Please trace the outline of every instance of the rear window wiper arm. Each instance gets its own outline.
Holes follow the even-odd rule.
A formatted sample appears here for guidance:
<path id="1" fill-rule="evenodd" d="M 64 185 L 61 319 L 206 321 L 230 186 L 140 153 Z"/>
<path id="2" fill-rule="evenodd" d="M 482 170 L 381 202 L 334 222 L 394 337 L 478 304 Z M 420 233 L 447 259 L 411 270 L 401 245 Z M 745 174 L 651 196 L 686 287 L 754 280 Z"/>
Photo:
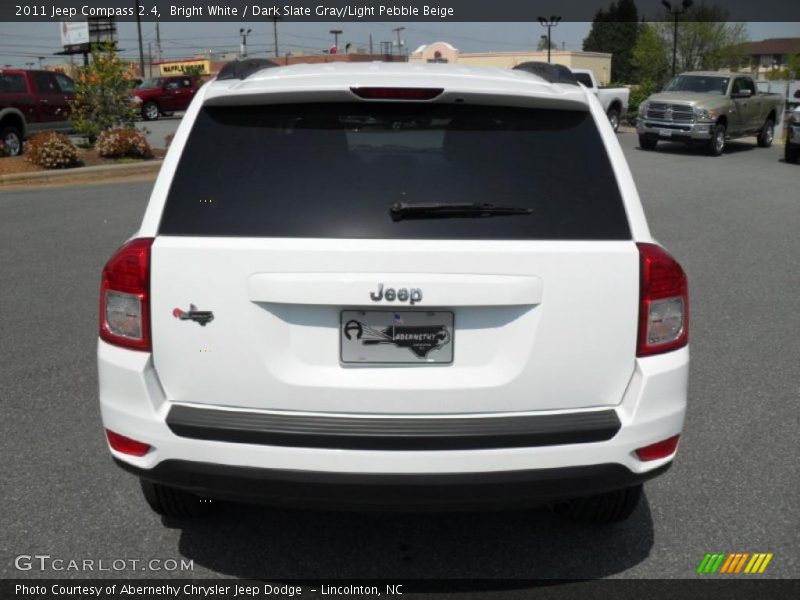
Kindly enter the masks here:
<path id="1" fill-rule="evenodd" d="M 413 203 L 395 202 L 390 209 L 390 214 L 393 221 L 399 221 L 405 219 L 416 219 L 462 217 L 481 217 L 527 215 L 532 213 L 534 209 L 521 207 L 499 206 L 491 204 L 463 203 Z"/>

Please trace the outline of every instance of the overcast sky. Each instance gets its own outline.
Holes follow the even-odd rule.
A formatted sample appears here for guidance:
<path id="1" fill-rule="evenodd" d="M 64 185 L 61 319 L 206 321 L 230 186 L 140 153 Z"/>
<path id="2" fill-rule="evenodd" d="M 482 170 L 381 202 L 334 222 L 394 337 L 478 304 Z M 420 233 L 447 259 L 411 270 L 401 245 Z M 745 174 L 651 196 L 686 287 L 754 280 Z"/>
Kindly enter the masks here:
<path id="1" fill-rule="evenodd" d="M 285 22 L 278 24 L 279 49 L 282 55 L 288 51 L 318 52 L 329 47 L 334 37 L 327 32 L 333 28 L 341 29 L 340 47 L 349 42 L 356 47 L 366 47 L 371 33 L 376 53 L 382 41 L 396 40 L 393 28 L 405 25 L 403 37 L 407 46 L 413 51 L 417 46 L 437 41 L 447 41 L 463 51 L 506 51 L 534 49 L 544 30 L 538 23 L 441 23 L 437 22 L 389 23 L 342 22 L 332 23 Z M 209 49 L 218 52 L 238 50 L 240 39 L 238 33 L 241 26 L 254 29 L 247 41 L 250 56 L 271 56 L 273 49 L 272 21 L 242 24 L 235 22 L 211 23 L 207 22 L 191 23 L 170 22 L 160 24 L 163 58 L 186 58 Z M 0 22 L 0 67 L 7 65 L 22 67 L 43 55 L 45 63 L 63 61 L 62 57 L 51 57 L 60 48 L 59 23 L 20 23 Z M 563 46 L 569 50 L 580 50 L 591 23 L 563 22 L 552 30 L 552 36 L 559 48 Z M 800 23 L 761 23 L 747 23 L 750 40 L 758 40 L 770 37 L 800 37 Z M 135 23 L 120 22 L 119 27 L 119 45 L 126 57 L 135 58 L 139 55 Z M 155 45 L 155 22 L 146 22 L 141 25 L 146 54 L 148 41 Z"/>

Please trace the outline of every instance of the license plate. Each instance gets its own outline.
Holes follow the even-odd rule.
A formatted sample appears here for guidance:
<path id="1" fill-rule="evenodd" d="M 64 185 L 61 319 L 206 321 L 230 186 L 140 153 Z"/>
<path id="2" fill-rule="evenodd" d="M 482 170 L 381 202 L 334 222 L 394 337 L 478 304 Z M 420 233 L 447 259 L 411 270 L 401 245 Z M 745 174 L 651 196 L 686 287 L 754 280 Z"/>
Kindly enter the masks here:
<path id="1" fill-rule="evenodd" d="M 674 132 L 670 129 L 661 129 L 659 130 L 659 134 L 663 137 L 671 137 L 673 133 Z"/>
<path id="2" fill-rule="evenodd" d="M 340 335 L 341 362 L 352 364 L 420 364 L 453 363 L 454 313 L 447 311 L 364 311 L 349 310 L 341 312 Z"/>

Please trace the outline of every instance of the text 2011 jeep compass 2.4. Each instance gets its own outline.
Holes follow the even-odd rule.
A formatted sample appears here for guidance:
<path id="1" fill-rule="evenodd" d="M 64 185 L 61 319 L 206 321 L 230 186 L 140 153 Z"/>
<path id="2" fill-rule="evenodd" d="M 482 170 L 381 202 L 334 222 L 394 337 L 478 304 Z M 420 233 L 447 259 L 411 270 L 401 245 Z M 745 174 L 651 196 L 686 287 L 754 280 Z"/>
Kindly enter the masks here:
<path id="1" fill-rule="evenodd" d="M 598 101 L 585 89 L 518 71 L 367 63 L 272 68 L 209 83 L 199 91 L 177 131 L 138 232 L 105 265 L 100 296 L 99 382 L 102 416 L 111 452 L 119 465 L 140 477 L 147 502 L 161 515 L 192 515 L 202 498 L 398 508 L 547 503 L 574 517 L 602 523 L 627 518 L 640 498 L 643 481 L 665 471 L 673 459 L 684 419 L 689 358 L 687 284 L 683 269 L 651 237 L 626 160 Z"/>

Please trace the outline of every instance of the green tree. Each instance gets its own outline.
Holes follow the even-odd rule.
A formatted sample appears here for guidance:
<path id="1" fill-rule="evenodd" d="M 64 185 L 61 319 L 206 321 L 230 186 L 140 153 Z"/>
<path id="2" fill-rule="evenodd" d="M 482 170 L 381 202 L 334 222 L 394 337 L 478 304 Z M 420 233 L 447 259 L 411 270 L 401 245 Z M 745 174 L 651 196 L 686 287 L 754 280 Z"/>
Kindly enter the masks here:
<path id="1" fill-rule="evenodd" d="M 663 84 L 670 73 L 670 67 L 669 50 L 665 40 L 659 33 L 656 27 L 652 24 L 642 23 L 636 44 L 633 50 L 632 63 L 635 73 L 634 79 L 643 84 Z"/>
<path id="2" fill-rule="evenodd" d="M 766 79 L 771 80 L 781 80 L 796 79 L 800 78 L 800 52 L 789 56 L 787 67 L 780 69 L 773 69 L 766 74 Z M 795 75 L 792 77 L 792 72 Z"/>
<path id="3" fill-rule="evenodd" d="M 102 131 L 116 127 L 133 127 L 137 112 L 130 102 L 129 93 L 131 86 L 128 68 L 120 59 L 112 45 L 108 44 L 93 48 L 91 63 L 80 70 L 77 78 L 75 96 L 70 106 L 72 123 L 76 131 L 93 143 Z"/>
<path id="4" fill-rule="evenodd" d="M 548 41 L 546 35 L 541 35 L 541 36 L 537 45 L 537 51 L 547 50 L 548 46 Z M 550 49 L 557 49 L 557 44 L 551 40 L 550 45 Z"/>
<path id="5" fill-rule="evenodd" d="M 583 42 L 583 51 L 590 51 L 612 53 L 611 76 L 613 81 L 629 82 L 633 80 L 634 74 L 634 68 L 632 64 L 633 52 L 639 33 L 638 13 L 633 0 L 620 0 L 611 4 L 607 10 L 600 10 L 595 15 L 590 32 Z"/>
<path id="6" fill-rule="evenodd" d="M 723 8 L 716 5 L 708 6 L 700 4 L 691 8 L 682 16 L 678 26 L 677 60 L 676 71 L 705 70 L 715 70 L 739 63 L 743 52 L 743 45 L 748 40 L 744 23 L 727 22 L 728 12 Z M 670 15 L 666 13 L 664 21 L 657 24 L 657 31 L 668 46 L 670 65 L 673 40 L 673 32 L 674 24 Z"/>

